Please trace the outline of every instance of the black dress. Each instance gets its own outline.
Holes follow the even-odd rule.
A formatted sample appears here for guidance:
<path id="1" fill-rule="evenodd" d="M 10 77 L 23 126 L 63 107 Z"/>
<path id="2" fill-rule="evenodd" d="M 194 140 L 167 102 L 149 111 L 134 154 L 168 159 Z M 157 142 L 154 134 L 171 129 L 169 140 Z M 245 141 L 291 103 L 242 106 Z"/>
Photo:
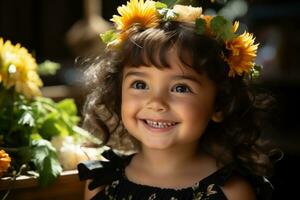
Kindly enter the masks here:
<path id="1" fill-rule="evenodd" d="M 92 200 L 225 200 L 227 199 L 221 188 L 229 178 L 235 175 L 240 175 L 247 179 L 253 186 L 256 190 L 258 200 L 267 200 L 271 199 L 271 195 L 273 188 L 269 181 L 263 177 L 255 176 L 251 175 L 246 169 L 243 169 L 234 164 L 232 164 L 222 168 L 209 176 L 203 179 L 191 187 L 180 189 L 173 189 L 161 188 L 137 184 L 132 182 L 126 178 L 124 171 L 125 168 L 133 156 L 119 156 L 111 150 L 105 151 L 103 156 L 109 160 L 108 162 L 102 161 L 87 161 L 79 164 L 78 167 L 80 181 L 90 179 L 93 181 L 89 184 L 88 188 L 92 190 L 100 186 L 105 186 L 103 190 L 102 190 L 93 197 Z"/>

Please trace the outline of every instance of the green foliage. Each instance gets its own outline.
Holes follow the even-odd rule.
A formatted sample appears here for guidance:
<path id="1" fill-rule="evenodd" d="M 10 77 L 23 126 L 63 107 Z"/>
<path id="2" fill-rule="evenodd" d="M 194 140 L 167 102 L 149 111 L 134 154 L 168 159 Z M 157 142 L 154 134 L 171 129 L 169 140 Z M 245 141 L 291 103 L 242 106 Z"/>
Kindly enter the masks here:
<path id="1" fill-rule="evenodd" d="M 156 2 L 155 5 L 157 9 L 167 8 L 168 6 L 164 3 L 160 2 Z"/>
<path id="2" fill-rule="evenodd" d="M 74 101 L 70 99 L 66 99 L 60 102 L 56 103 L 49 99 L 39 97 L 37 102 L 35 102 L 34 106 L 36 115 L 40 117 L 37 119 L 38 123 L 37 127 L 42 137 L 49 140 L 54 136 L 61 135 L 72 135 L 73 133 L 72 127 L 78 123 L 79 119 L 77 116 L 77 109 Z"/>
<path id="3" fill-rule="evenodd" d="M 172 10 L 173 9 L 165 8 L 160 8 L 162 9 L 158 9 L 158 13 L 160 14 L 162 21 L 170 21 L 178 16 L 179 15 Z"/>
<path id="4" fill-rule="evenodd" d="M 115 30 L 109 30 L 104 33 L 100 34 L 100 37 L 103 42 L 106 43 L 106 44 L 111 42 L 117 38 L 117 32 L 116 34 Z"/>
<path id="5" fill-rule="evenodd" d="M 32 110 L 33 109 L 29 106 L 23 105 L 19 105 L 19 108 L 21 116 L 18 122 L 16 123 L 22 126 L 26 126 L 27 125 L 31 127 L 35 126 L 35 122 Z"/>
<path id="6" fill-rule="evenodd" d="M 184 5 L 188 5 L 195 6 L 199 5 L 199 2 L 196 0 L 177 0 L 176 4 Z"/>
<path id="7" fill-rule="evenodd" d="M 59 176 L 62 171 L 62 168 L 58 160 L 55 148 L 53 147 L 49 141 L 42 139 L 38 139 L 40 140 L 34 140 L 31 142 L 32 152 L 32 160 L 31 160 L 36 168 L 39 174 L 39 181 L 41 186 L 46 186 L 50 184 Z"/>
<path id="8" fill-rule="evenodd" d="M 171 8 L 176 4 L 186 5 L 190 5 L 195 6 L 193 5 L 198 5 L 198 4 L 197 0 L 160 0 L 161 3 L 162 1 L 162 3 L 167 5 L 167 7 Z"/>
<path id="9" fill-rule="evenodd" d="M 252 69 L 250 73 L 250 77 L 253 81 L 254 80 L 258 79 L 262 69 L 262 65 L 255 65 Z"/>
<path id="10" fill-rule="evenodd" d="M 57 70 L 61 69 L 60 68 L 60 64 L 55 62 L 49 61 L 51 60 L 47 60 L 42 63 L 38 65 L 38 70 L 37 68 L 38 74 L 43 75 L 52 75 L 56 74 Z"/>
<path id="11" fill-rule="evenodd" d="M 170 8 L 174 6 L 177 2 L 179 0 L 161 0 L 160 2 L 164 3 L 165 4 Z"/>
<path id="12" fill-rule="evenodd" d="M 33 163 L 34 169 L 39 173 L 39 181 L 42 186 L 46 186 L 53 182 L 63 169 L 58 161 L 56 151 L 49 141 L 56 135 L 73 135 L 78 129 L 74 129 L 79 121 L 79 117 L 77 115 L 77 109 L 74 100 L 70 99 L 66 99 L 59 102 L 55 102 L 49 98 L 39 97 L 32 100 L 26 99 L 22 94 L 16 93 L 13 89 L 7 90 L 0 85 L 0 144 L 1 148 L 10 149 L 14 149 L 14 152 L 8 152 L 14 159 L 13 165 L 14 169 L 19 169 L 22 164 L 26 164 L 30 167 L 30 163 Z"/>
<path id="13" fill-rule="evenodd" d="M 230 21 L 221 16 L 215 16 L 211 21 L 211 29 L 213 34 L 216 35 L 216 38 L 225 41 L 230 40 L 236 37 L 232 29 L 232 25 Z"/>
<path id="14" fill-rule="evenodd" d="M 204 19 L 200 18 L 198 18 L 197 20 L 196 18 L 195 30 L 197 34 L 204 34 L 206 29 L 206 21 Z"/>

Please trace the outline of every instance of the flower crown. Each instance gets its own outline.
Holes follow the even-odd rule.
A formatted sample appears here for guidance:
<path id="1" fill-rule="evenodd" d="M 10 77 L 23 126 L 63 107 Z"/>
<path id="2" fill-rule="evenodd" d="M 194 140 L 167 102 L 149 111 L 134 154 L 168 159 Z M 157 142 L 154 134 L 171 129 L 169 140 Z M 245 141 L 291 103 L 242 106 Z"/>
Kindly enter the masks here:
<path id="1" fill-rule="evenodd" d="M 112 21 L 115 25 L 115 29 L 106 32 L 100 35 L 103 42 L 107 43 L 107 48 L 113 48 L 119 46 L 128 36 L 128 31 L 132 26 L 139 25 L 144 31 L 144 29 L 157 27 L 161 22 L 170 21 L 175 21 L 187 23 L 195 23 L 195 32 L 200 35 L 206 35 L 215 39 L 225 46 L 227 52 L 222 54 L 224 61 L 228 63 L 230 69 L 228 76 L 231 77 L 249 75 L 256 78 L 259 74 L 260 67 L 254 63 L 258 46 L 258 44 L 254 44 L 254 39 L 252 34 L 245 32 L 239 36 L 236 32 L 238 28 L 239 24 L 238 22 L 232 23 L 221 16 L 216 16 L 202 15 L 202 7 L 196 7 L 180 5 L 175 5 L 171 10 L 167 5 L 163 3 L 150 0 L 130 0 L 128 3 L 117 8 L 119 15 L 113 15 Z"/>

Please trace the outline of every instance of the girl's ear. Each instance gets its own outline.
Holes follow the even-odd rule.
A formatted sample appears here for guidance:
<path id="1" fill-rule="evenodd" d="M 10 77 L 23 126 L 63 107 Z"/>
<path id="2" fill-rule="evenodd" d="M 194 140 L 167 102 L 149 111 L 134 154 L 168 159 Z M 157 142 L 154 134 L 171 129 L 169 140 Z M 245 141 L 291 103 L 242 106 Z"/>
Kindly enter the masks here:
<path id="1" fill-rule="evenodd" d="M 223 119 L 223 112 L 221 111 L 217 111 L 212 115 L 211 119 L 215 122 L 218 123 L 222 121 Z"/>

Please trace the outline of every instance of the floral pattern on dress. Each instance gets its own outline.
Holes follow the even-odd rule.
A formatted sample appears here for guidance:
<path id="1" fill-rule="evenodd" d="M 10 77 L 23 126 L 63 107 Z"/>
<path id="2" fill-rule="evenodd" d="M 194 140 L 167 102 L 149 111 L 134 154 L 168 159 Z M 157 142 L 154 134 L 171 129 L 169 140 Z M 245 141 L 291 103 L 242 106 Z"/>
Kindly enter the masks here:
<path id="1" fill-rule="evenodd" d="M 193 200 L 207 200 L 211 199 L 208 197 L 215 194 L 217 194 L 217 191 L 213 190 L 213 189 L 215 185 L 216 184 L 211 184 L 207 186 L 206 191 L 206 192 L 200 190 L 199 186 L 199 182 L 198 184 L 196 184 L 192 187 L 193 191 Z"/>
<path id="2" fill-rule="evenodd" d="M 155 200 L 156 198 L 156 193 L 152 194 L 151 196 L 149 196 L 148 200 Z"/>
<path id="3" fill-rule="evenodd" d="M 219 187 L 218 186 L 214 184 L 210 184 L 204 188 L 198 183 L 197 183 L 191 187 L 192 199 L 193 200 L 207 200 L 214 199 L 214 195 L 218 194 L 218 192 L 215 187 Z M 119 199 L 124 200 L 130 200 L 134 199 L 134 194 L 131 194 L 126 197 L 117 197 L 116 194 L 116 190 L 117 188 L 120 184 L 120 180 L 115 180 L 109 185 L 105 187 L 104 195 L 109 199 L 107 200 L 115 200 Z M 149 196 L 144 199 L 148 200 L 158 200 L 162 199 L 162 197 L 160 193 L 149 193 L 151 194 Z M 177 199 L 176 194 L 174 196 L 170 197 L 170 199 L 168 200 L 180 200 L 181 198 Z"/>
<path id="4" fill-rule="evenodd" d="M 218 193 L 214 188 L 214 187 L 218 187 L 214 184 L 211 184 L 206 187 L 206 190 L 203 190 L 203 189 L 199 187 L 199 183 L 198 183 L 191 187 L 192 190 L 193 200 L 207 200 L 211 199 L 210 197 Z M 117 181 L 114 181 L 109 185 L 105 187 L 105 196 L 108 197 L 108 200 L 115 200 L 120 199 L 115 196 L 115 191 L 120 182 L 118 181 L 120 180 L 115 180 Z M 159 195 L 160 194 L 155 193 L 153 193 L 145 199 L 150 200 L 154 200 L 163 198 Z M 132 194 L 130 195 L 121 199 L 122 200 L 132 200 L 134 196 Z M 181 200 L 174 196 L 173 196 L 168 200 Z"/>
<path id="5" fill-rule="evenodd" d="M 207 188 L 206 196 L 209 196 L 217 193 L 217 191 L 213 190 L 213 186 L 214 188 L 215 184 L 210 184 Z"/>
<path id="6" fill-rule="evenodd" d="M 119 180 L 115 180 L 117 181 L 113 181 L 111 184 L 111 187 L 114 188 L 116 188 L 119 184 Z"/>

